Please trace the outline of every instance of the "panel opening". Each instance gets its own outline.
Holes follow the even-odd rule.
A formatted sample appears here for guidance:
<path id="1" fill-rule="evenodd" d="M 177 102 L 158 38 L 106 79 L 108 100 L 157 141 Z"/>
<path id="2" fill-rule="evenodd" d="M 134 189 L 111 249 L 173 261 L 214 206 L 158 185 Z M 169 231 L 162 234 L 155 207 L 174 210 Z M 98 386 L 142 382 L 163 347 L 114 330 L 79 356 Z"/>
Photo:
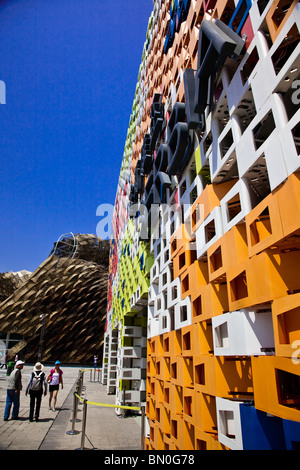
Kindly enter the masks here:
<path id="1" fill-rule="evenodd" d="M 267 206 L 256 219 L 251 224 L 249 228 L 250 228 L 250 234 L 251 246 L 253 246 L 260 242 L 271 235 L 272 235 L 272 231 L 270 218 L 269 209 Z"/>
<path id="2" fill-rule="evenodd" d="M 240 73 L 242 80 L 243 86 L 246 83 L 249 77 L 253 71 L 259 60 L 259 57 L 256 46 L 253 50 L 247 60 L 243 66 L 240 71 Z"/>
<path id="3" fill-rule="evenodd" d="M 221 424 L 220 429 L 222 434 L 231 439 L 235 439 L 235 432 L 234 419 L 234 415 L 233 411 L 229 410 L 221 410 L 220 413 L 220 422 Z"/>
<path id="4" fill-rule="evenodd" d="M 188 306 L 184 305 L 180 307 L 180 322 L 184 322 L 187 321 L 188 318 L 187 307 Z"/>
<path id="5" fill-rule="evenodd" d="M 227 348 L 229 347 L 229 343 L 228 328 L 227 322 L 225 322 L 215 328 L 216 347 L 221 348 Z"/>
<path id="6" fill-rule="evenodd" d="M 183 349 L 184 351 L 191 350 L 191 334 L 192 333 L 188 332 L 187 333 L 183 335 Z"/>
<path id="7" fill-rule="evenodd" d="M 274 53 L 271 58 L 274 66 L 275 73 L 278 74 L 284 66 L 286 62 L 289 58 L 297 46 L 299 42 L 299 36 L 298 29 L 295 23 L 287 34 L 280 45 Z"/>
<path id="8" fill-rule="evenodd" d="M 213 253 L 210 257 L 210 260 L 211 272 L 214 272 L 221 268 L 223 265 L 222 255 L 222 251 L 221 247 L 218 247 Z"/>
<path id="9" fill-rule="evenodd" d="M 182 283 L 182 293 L 184 293 L 188 292 L 189 288 L 189 274 L 185 274 L 187 275 L 183 278 Z"/>
<path id="10" fill-rule="evenodd" d="M 186 262 L 186 259 L 185 252 L 183 253 L 179 256 L 179 269 L 181 269 L 185 266 Z"/>
<path id="11" fill-rule="evenodd" d="M 299 123 L 292 129 L 292 133 L 294 141 L 296 148 L 297 154 L 300 155 L 300 123 Z"/>
<path id="12" fill-rule="evenodd" d="M 212 220 L 205 226 L 205 239 L 206 243 L 207 243 L 212 240 L 215 236 L 216 235 L 215 222 L 216 221 Z"/>
<path id="13" fill-rule="evenodd" d="M 268 114 L 256 125 L 252 132 L 253 132 L 255 145 L 256 149 L 258 149 L 266 140 L 271 134 L 275 128 L 275 123 L 272 111 L 270 110 Z"/>
<path id="14" fill-rule="evenodd" d="M 292 309 L 277 316 L 278 333 L 279 339 L 279 343 L 285 345 L 292 344 L 294 341 L 299 340 L 300 334 L 300 307 Z"/>
<path id="15" fill-rule="evenodd" d="M 199 295 L 192 303 L 192 314 L 194 318 L 202 314 L 202 310 L 201 295 Z"/>
<path id="16" fill-rule="evenodd" d="M 246 275 L 246 271 L 244 271 L 241 273 L 232 280 L 230 282 L 231 300 L 233 301 L 237 301 L 244 298 L 248 296 L 247 279 Z"/>
<path id="17" fill-rule="evenodd" d="M 233 143 L 234 142 L 233 139 L 232 129 L 229 129 L 225 136 L 224 137 L 220 142 L 220 149 L 221 159 L 223 159 L 226 154 Z"/>
<path id="18" fill-rule="evenodd" d="M 190 416 L 192 416 L 192 396 L 185 396 L 184 399 L 184 413 Z"/>
<path id="19" fill-rule="evenodd" d="M 195 383 L 201 385 L 205 385 L 205 367 L 203 363 L 195 366 Z"/>
<path id="20" fill-rule="evenodd" d="M 300 378 L 299 376 L 284 370 L 276 369 L 277 387 L 279 404 L 298 410 L 300 409 Z"/>
<path id="21" fill-rule="evenodd" d="M 227 203 L 227 216 L 228 222 L 229 222 L 235 218 L 241 211 L 241 205 L 240 196 L 238 192 L 237 194 L 232 197 Z"/>
<path id="22" fill-rule="evenodd" d="M 280 26 L 291 6 L 292 2 L 290 1 L 285 0 L 281 0 L 277 5 L 277 6 L 272 16 L 272 21 L 275 29 L 278 29 Z"/>

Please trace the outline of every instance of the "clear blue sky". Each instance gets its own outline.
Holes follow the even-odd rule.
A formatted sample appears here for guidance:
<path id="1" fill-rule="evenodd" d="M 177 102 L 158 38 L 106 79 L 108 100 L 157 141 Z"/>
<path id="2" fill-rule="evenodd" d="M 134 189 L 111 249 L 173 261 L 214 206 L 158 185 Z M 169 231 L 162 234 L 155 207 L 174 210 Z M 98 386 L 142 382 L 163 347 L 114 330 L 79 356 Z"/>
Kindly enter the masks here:
<path id="1" fill-rule="evenodd" d="M 114 204 L 117 185 L 146 33 L 149 17 L 153 8 L 152 0 L 26 0 L 0 0 L 0 79 L 6 83 L 6 105 L 0 105 L 0 197 L 1 206 L 0 233 L 0 272 L 36 269 L 49 254 L 55 241 L 64 233 L 95 233 L 99 219 L 96 215 L 96 208 L 103 203 Z"/>

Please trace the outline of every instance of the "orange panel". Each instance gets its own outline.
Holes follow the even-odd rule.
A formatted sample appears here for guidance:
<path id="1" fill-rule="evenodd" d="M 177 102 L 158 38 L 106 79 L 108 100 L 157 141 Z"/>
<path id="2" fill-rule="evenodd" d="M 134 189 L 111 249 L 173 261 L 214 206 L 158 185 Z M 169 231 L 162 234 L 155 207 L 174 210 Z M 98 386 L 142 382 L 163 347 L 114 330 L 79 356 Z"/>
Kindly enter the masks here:
<path id="1" fill-rule="evenodd" d="M 204 296 L 209 295 L 208 292 L 210 289 L 209 285 L 207 285 L 200 288 L 191 296 L 192 306 L 192 319 L 193 323 L 197 323 L 203 320 L 204 302 Z"/>
<path id="2" fill-rule="evenodd" d="M 196 401 L 195 399 L 196 407 L 196 425 L 202 432 L 215 434 L 217 437 L 217 424 L 216 401 L 215 396 L 214 396 L 199 392 L 196 392 Z"/>
<path id="3" fill-rule="evenodd" d="M 246 260 L 245 262 L 237 264 L 236 266 L 233 266 L 227 270 L 227 285 L 228 295 L 229 311 L 239 310 L 239 309 L 255 305 L 255 301 L 254 286 L 249 285 L 249 270 L 250 260 Z"/>
<path id="4" fill-rule="evenodd" d="M 193 264 L 180 276 L 181 288 L 181 299 L 183 299 L 190 295 L 191 295 L 192 283 L 192 279 L 194 275 L 194 271 L 195 271 Z"/>
<path id="5" fill-rule="evenodd" d="M 190 281 L 191 299 L 198 297 L 199 291 L 200 288 L 208 284 L 209 280 L 208 269 L 208 264 L 206 261 L 202 260 L 197 260 L 192 264 L 193 268 L 191 268 L 193 272 Z"/>
<path id="6" fill-rule="evenodd" d="M 157 379 L 164 380 L 164 358 L 160 356 L 156 356 L 155 371 L 155 376 Z"/>
<path id="7" fill-rule="evenodd" d="M 196 259 L 197 255 L 196 249 L 193 249 L 193 243 L 192 245 L 192 249 L 187 248 L 191 245 L 185 244 L 187 245 L 182 246 L 173 257 L 173 273 L 174 279 L 178 277 L 185 272 L 187 268 L 188 268 L 193 264 Z"/>
<path id="8" fill-rule="evenodd" d="M 172 440 L 170 436 L 170 434 L 164 434 L 163 438 L 164 440 L 164 450 L 171 450 L 172 448 L 172 444 L 173 446 Z"/>
<path id="9" fill-rule="evenodd" d="M 250 259 L 240 264 L 227 270 L 227 280 L 229 307 L 229 311 L 232 311 L 258 304 L 270 302 L 274 299 L 283 296 L 300 288 L 300 280 L 297 273 L 297 267 L 300 261 L 300 251 L 283 252 L 271 249 L 254 256 Z"/>
<path id="10" fill-rule="evenodd" d="M 171 411 L 174 412 L 179 415 L 182 416 L 183 412 L 183 390 L 182 386 L 176 385 L 171 383 L 171 389 L 170 387 L 171 397 Z"/>
<path id="11" fill-rule="evenodd" d="M 248 249 L 246 231 L 246 227 L 245 223 L 239 223 L 231 228 L 231 229 L 224 234 L 225 242 L 223 253 L 224 263 L 227 269 L 240 263 L 248 259 Z"/>
<path id="12" fill-rule="evenodd" d="M 171 374 L 171 383 L 182 386 L 186 386 L 189 387 L 193 386 L 193 362 L 192 358 L 188 357 L 175 356 L 171 358 L 171 362 L 170 366 Z"/>
<path id="13" fill-rule="evenodd" d="M 222 16 L 224 12 L 225 14 L 225 23 L 228 24 L 228 20 L 232 15 L 235 9 L 235 5 L 233 1 L 230 7 L 230 2 L 227 1 L 229 0 L 217 0 L 216 4 L 213 10 L 212 17 L 214 19 L 219 18 L 217 19 L 222 19 Z"/>
<path id="14" fill-rule="evenodd" d="M 150 378 L 151 377 L 155 376 L 156 370 L 155 372 L 155 367 L 156 359 L 153 357 L 151 357 L 147 359 L 147 374 Z"/>
<path id="15" fill-rule="evenodd" d="M 192 328 L 193 336 L 193 355 L 207 355 L 213 353 L 213 341 L 212 324 L 210 318 L 209 320 L 196 323 L 192 325 L 193 329 Z"/>
<path id="16" fill-rule="evenodd" d="M 186 229 L 185 224 L 181 224 L 172 236 L 170 241 L 171 253 L 171 259 L 173 260 L 174 256 L 176 256 L 181 248 L 186 246 L 191 240 L 191 236 L 188 229 Z"/>
<path id="17" fill-rule="evenodd" d="M 154 430 L 154 449 L 157 450 L 162 450 L 164 449 L 163 432 L 159 427 L 157 423 L 155 423 Z"/>
<path id="18" fill-rule="evenodd" d="M 193 329 L 194 325 L 190 325 L 180 329 L 181 333 L 181 338 L 182 350 L 181 352 L 183 356 L 192 356 L 194 353 L 194 331 Z"/>
<path id="19" fill-rule="evenodd" d="M 221 282 L 226 280 L 226 269 L 227 269 L 225 252 L 227 251 L 227 239 L 226 234 L 223 236 L 207 249 L 207 255 L 209 275 L 209 281 L 212 282 L 216 280 Z"/>
<path id="20" fill-rule="evenodd" d="M 271 193 L 249 213 L 245 216 L 249 254 L 250 257 L 277 243 L 283 236 L 283 231 L 277 199 L 277 195 Z"/>
<path id="21" fill-rule="evenodd" d="M 172 336 L 172 332 L 168 332 L 163 334 L 163 356 L 165 357 L 169 357 L 171 353 L 171 341 L 170 337 Z"/>
<path id="22" fill-rule="evenodd" d="M 146 413 L 149 420 L 155 420 L 155 401 L 151 398 L 147 397 L 146 404 Z"/>
<path id="23" fill-rule="evenodd" d="M 298 3 L 298 0 L 294 0 L 292 3 L 288 2 L 288 3 L 284 0 L 274 0 L 266 16 L 266 20 L 273 43 L 275 42 L 284 25 L 291 14 L 293 10 Z M 287 5 L 290 6 L 287 11 Z"/>
<path id="24" fill-rule="evenodd" d="M 203 311 L 202 316 L 203 314 L 202 320 L 206 320 L 213 317 L 221 314 L 229 310 L 228 301 L 227 287 L 225 283 L 220 283 L 214 282 L 216 283 L 209 284 L 207 291 L 203 297 Z"/>
<path id="25" fill-rule="evenodd" d="M 277 196 L 278 205 L 283 229 L 283 236 L 285 237 L 290 235 L 294 232 L 300 228 L 300 172 L 296 172 L 298 173 L 291 174 L 285 182 L 278 188 L 274 192 Z"/>
<path id="26" fill-rule="evenodd" d="M 195 432 L 194 425 L 188 421 L 187 421 L 183 419 L 182 424 L 183 424 L 182 428 L 183 436 L 183 446 L 180 450 L 194 450 L 195 434 Z"/>
<path id="27" fill-rule="evenodd" d="M 171 422 L 171 437 L 173 442 L 178 449 L 184 449 L 183 440 L 183 422 L 182 417 L 171 411 L 171 418 L 170 416 Z"/>
<path id="28" fill-rule="evenodd" d="M 225 446 L 218 441 L 218 438 L 217 433 L 209 433 L 202 431 L 199 427 L 195 426 L 195 450 L 225 450 L 226 448 Z"/>
<path id="29" fill-rule="evenodd" d="M 163 404 L 165 409 L 171 410 L 171 383 L 169 382 L 164 382 L 164 388 L 163 393 L 164 399 Z"/>
<path id="30" fill-rule="evenodd" d="M 164 382 L 161 380 L 156 380 L 155 395 L 155 406 L 157 407 L 163 404 L 164 398 L 163 392 L 164 388 Z"/>
<path id="31" fill-rule="evenodd" d="M 196 392 L 195 390 L 191 388 L 183 387 L 183 416 L 184 420 L 194 425 L 196 424 Z"/>
<path id="32" fill-rule="evenodd" d="M 272 310 L 274 334 L 276 356 L 281 356 L 297 358 L 299 355 L 298 351 L 300 344 L 300 293 L 296 293 L 296 294 L 283 297 L 274 300 L 272 304 Z"/>
<path id="33" fill-rule="evenodd" d="M 237 180 L 232 180 L 227 182 L 218 184 L 208 184 L 201 193 L 197 199 L 192 206 L 191 211 L 191 219 L 192 231 L 194 232 L 216 206 L 219 206 L 221 200 L 234 185 Z"/>
<path id="34" fill-rule="evenodd" d="M 253 389 L 251 377 L 251 366 L 250 359 L 234 359 L 225 357 L 205 356 L 194 356 L 194 374 L 195 390 L 204 393 L 214 396 L 218 396 L 228 398 L 246 397 L 253 394 Z"/>
<path id="35" fill-rule="evenodd" d="M 163 353 L 163 336 L 161 335 L 155 337 L 155 356 L 161 356 Z"/>
<path id="36" fill-rule="evenodd" d="M 174 330 L 170 332 L 169 340 L 170 338 L 170 355 L 172 359 L 175 356 L 181 355 L 182 348 L 181 339 L 181 330 Z"/>
<path id="37" fill-rule="evenodd" d="M 223 313 L 228 311 L 228 300 L 227 287 L 225 283 L 212 283 L 204 286 L 199 289 L 197 297 L 191 296 L 192 306 L 192 319 L 193 323 L 197 323 L 200 321 L 206 320 Z"/>
<path id="38" fill-rule="evenodd" d="M 162 410 L 161 423 L 161 428 L 165 434 L 170 434 L 170 411 L 167 409 L 163 407 Z"/>
<path id="39" fill-rule="evenodd" d="M 300 373 L 299 360 L 295 363 L 289 358 L 270 356 L 251 357 L 253 375 L 255 407 L 258 409 L 282 418 L 295 421 L 300 422 Z"/>
<path id="40" fill-rule="evenodd" d="M 250 260 L 249 281 L 249 285 L 253 286 L 255 291 L 255 303 L 264 303 L 283 296 L 300 288 L 300 280 L 298 274 L 298 268 L 300 261 L 300 251 L 282 252 L 279 250 L 268 250 L 255 256 Z"/>

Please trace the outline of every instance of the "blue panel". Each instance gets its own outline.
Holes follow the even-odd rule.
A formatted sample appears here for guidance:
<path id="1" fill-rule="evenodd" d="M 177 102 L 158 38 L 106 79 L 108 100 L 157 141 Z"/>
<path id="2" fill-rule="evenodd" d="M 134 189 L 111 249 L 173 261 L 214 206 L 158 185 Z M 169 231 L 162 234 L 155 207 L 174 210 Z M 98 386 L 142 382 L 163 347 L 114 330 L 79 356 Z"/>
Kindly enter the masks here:
<path id="1" fill-rule="evenodd" d="M 246 404 L 241 404 L 240 407 L 241 425 L 242 429 L 243 450 L 286 450 L 282 419 L 274 416 L 269 416 L 264 412 L 258 410 L 253 406 Z"/>
<path id="2" fill-rule="evenodd" d="M 244 24 L 247 17 L 250 9 L 252 5 L 252 1 L 250 0 L 240 0 L 233 14 L 228 26 L 238 34 L 239 34 L 243 25 Z M 238 27 L 234 30 L 233 23 L 237 16 L 239 17 L 240 21 Z"/>
<path id="3" fill-rule="evenodd" d="M 144 253 L 143 253 L 140 258 L 140 270 L 142 271 L 144 264 Z"/>
<path id="4" fill-rule="evenodd" d="M 297 422 L 283 419 L 283 426 L 286 444 L 286 449 L 289 450 L 300 450 L 300 422 Z"/>

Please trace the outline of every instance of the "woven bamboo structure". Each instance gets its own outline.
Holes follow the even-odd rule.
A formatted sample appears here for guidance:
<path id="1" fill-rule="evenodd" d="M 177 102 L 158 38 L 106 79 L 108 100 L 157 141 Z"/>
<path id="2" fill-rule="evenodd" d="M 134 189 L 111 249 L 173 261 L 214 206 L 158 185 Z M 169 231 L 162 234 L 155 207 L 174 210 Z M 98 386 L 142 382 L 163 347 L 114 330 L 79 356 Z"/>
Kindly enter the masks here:
<path id="1" fill-rule="evenodd" d="M 22 349 L 18 354 L 28 362 L 35 362 L 41 353 L 42 362 L 49 362 L 58 359 L 65 363 L 90 363 L 94 354 L 101 356 L 103 340 L 106 306 L 106 294 L 108 277 L 107 270 L 109 244 L 93 235 L 84 235 L 78 234 L 72 238 L 66 237 L 56 243 L 48 258 L 5 300 L 0 303 L 0 332 L 5 333 L 15 333 L 23 336 L 23 341 L 19 343 Z"/>

